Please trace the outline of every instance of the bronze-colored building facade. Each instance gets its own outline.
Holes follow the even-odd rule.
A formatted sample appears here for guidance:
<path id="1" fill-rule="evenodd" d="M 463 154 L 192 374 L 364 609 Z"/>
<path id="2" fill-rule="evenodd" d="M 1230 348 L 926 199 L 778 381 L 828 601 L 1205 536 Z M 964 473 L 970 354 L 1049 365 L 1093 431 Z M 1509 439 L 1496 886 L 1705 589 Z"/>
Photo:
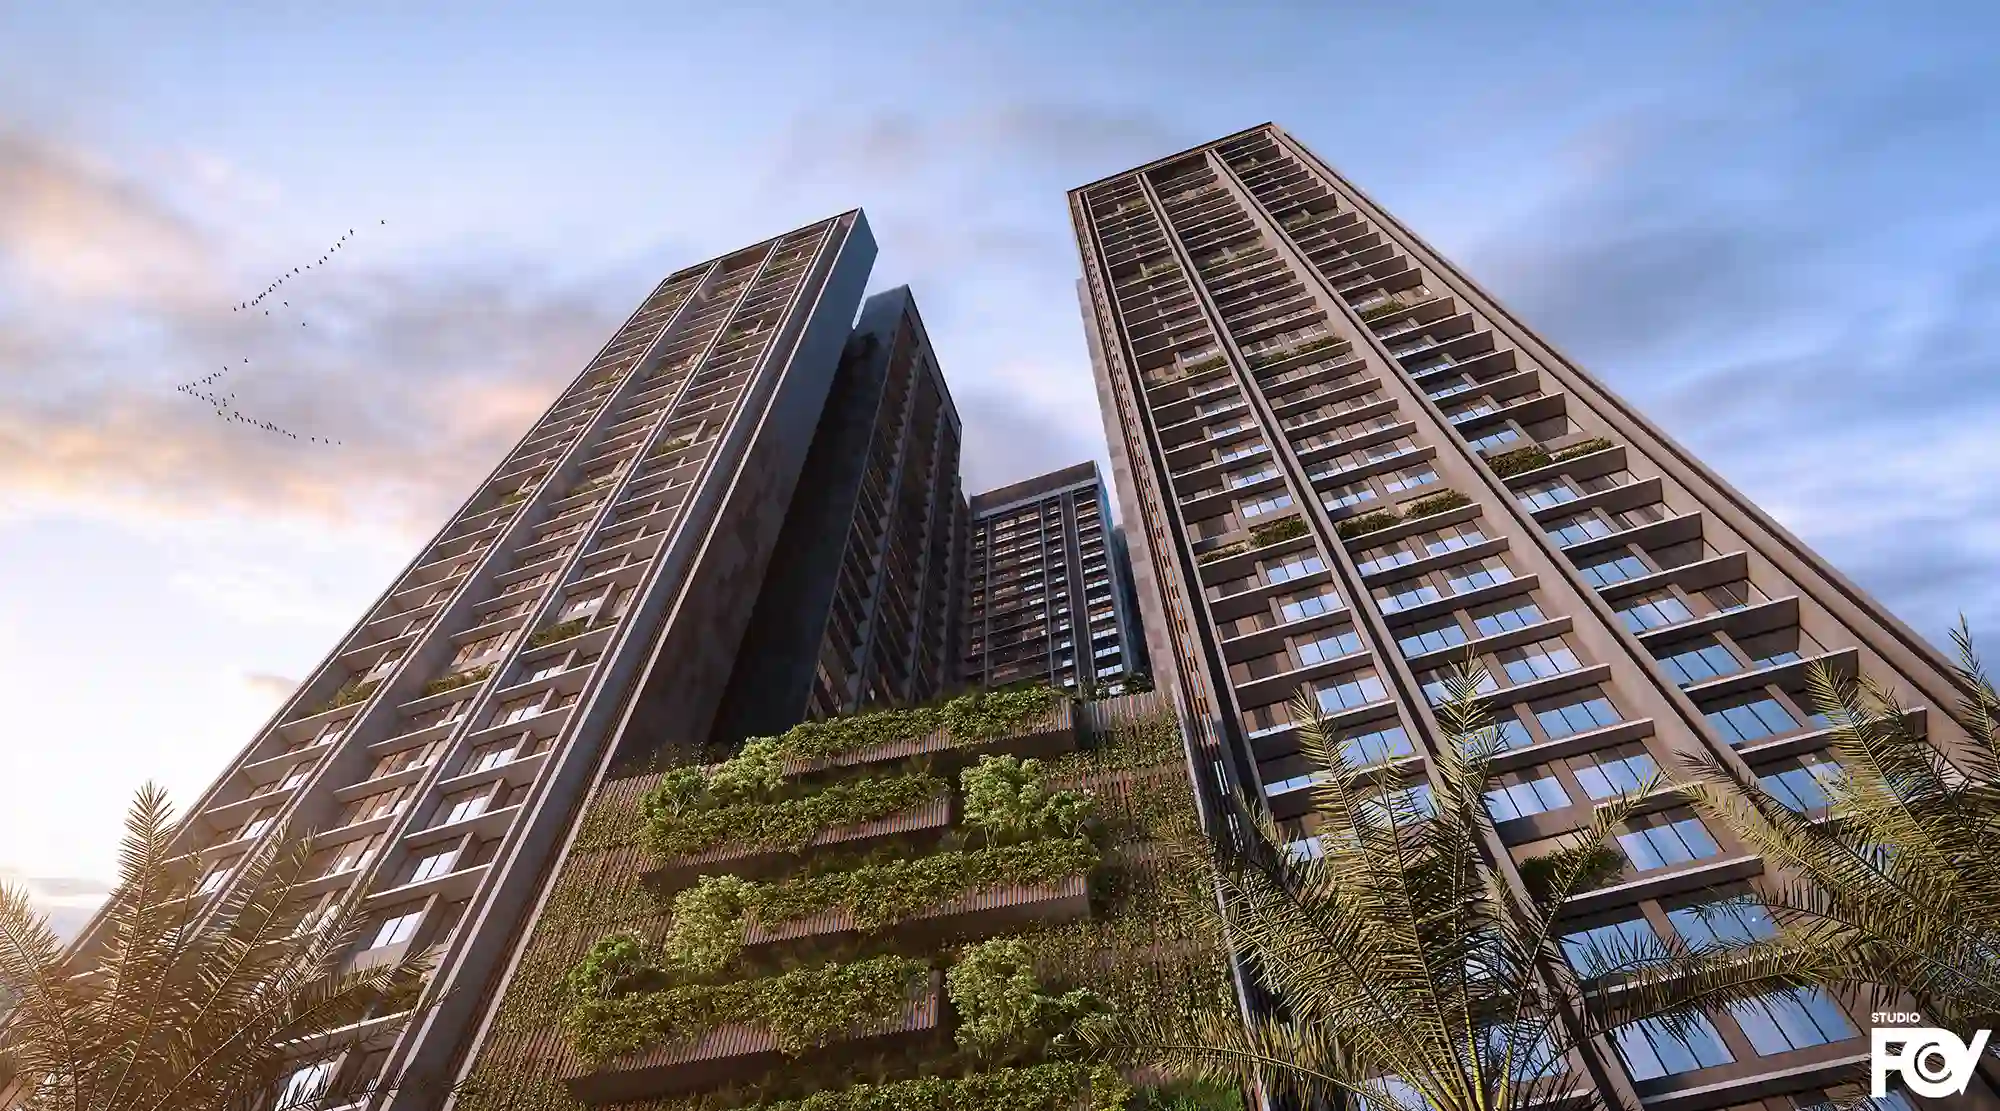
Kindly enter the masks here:
<path id="1" fill-rule="evenodd" d="M 1176 686 L 1215 784 L 1289 824 L 1298 852 L 1313 851 L 1307 768 L 1286 705 L 1304 687 L 1345 731 L 1363 762 L 1399 761 L 1419 793 L 1442 731 L 1432 710 L 1443 668 L 1475 655 L 1488 671 L 1506 745 L 1489 802 L 1511 867 L 1686 750 L 1715 754 L 1806 812 L 1821 804 L 1829 736 L 1804 699 L 1807 666 L 1818 660 L 1895 685 L 1947 747 L 1955 686 L 1936 651 L 1283 130 L 1266 124 L 1077 188 L 1068 197 L 1085 274 L 1079 288 L 1155 674 Z M 1868 1015 L 1839 1001 L 1797 992 L 1712 1020 L 1688 1039 L 1648 1025 L 1589 1043 L 1571 1073 L 1626 1106 L 1774 1111 L 1824 1104 L 1823 1080 L 1868 1054 Z M 1765 862 L 1683 808 L 1648 812 L 1619 835 L 1625 874 L 1570 906 L 1571 930 L 1641 931 L 1700 942 L 1699 904 L 1758 884 Z M 1993 1106 L 1984 1092 L 1962 1106 Z"/>

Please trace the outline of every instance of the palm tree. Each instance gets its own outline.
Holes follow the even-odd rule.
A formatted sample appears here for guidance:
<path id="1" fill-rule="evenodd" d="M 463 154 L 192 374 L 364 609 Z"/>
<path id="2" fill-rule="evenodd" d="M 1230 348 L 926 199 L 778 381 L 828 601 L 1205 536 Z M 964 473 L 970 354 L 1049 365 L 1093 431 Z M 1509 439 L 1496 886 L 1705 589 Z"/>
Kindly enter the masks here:
<path id="1" fill-rule="evenodd" d="M 1794 812 L 1762 790 L 1743 783 L 1713 758 L 1687 759 L 1685 790 L 1691 800 L 1774 866 L 1761 898 L 1792 947 L 1824 958 L 1816 979 L 1825 986 L 1861 989 L 1884 1009 L 1906 1004 L 1905 996 L 1931 1024 L 1966 1031 L 2000 1027 L 2000 791 L 2000 697 L 1976 653 L 1964 621 L 1953 634 L 1962 701 L 1953 717 L 1969 739 L 1946 757 L 1887 686 L 1815 665 L 1808 674 L 1812 702 L 1828 723 L 1840 774 L 1822 785 L 1830 803 L 1820 818 Z"/>
<path id="2" fill-rule="evenodd" d="M 203 876 L 196 858 L 172 855 L 174 821 L 163 791 L 150 783 L 139 791 L 126 820 L 118 890 L 107 906 L 100 942 L 71 954 L 19 890 L 0 887 L 0 991 L 16 1000 L 0 1034 L 0 1105 L 33 1111 L 182 1111 L 312 1106 L 355 1098 L 323 1093 L 325 1071 L 311 1068 L 355 1044 L 354 1026 L 368 1018 L 405 1009 L 422 989 L 427 969 L 421 957 L 359 971 L 342 971 L 359 926 L 351 908 L 302 921 L 294 890 L 309 877 L 311 836 L 280 835 L 247 856 L 205 919 Z"/>
<path id="3" fill-rule="evenodd" d="M 1302 693 L 1291 705 L 1303 750 L 1323 769 L 1314 793 L 1317 838 L 1289 844 L 1273 823 L 1241 815 L 1242 844 L 1184 848 L 1211 860 L 1220 894 L 1191 908 L 1230 941 L 1252 980 L 1270 993 L 1282 1015 L 1246 1020 L 1236 1008 L 1190 1006 L 1108 1016 L 1080 1027 L 1075 1036 L 1098 1055 L 1128 1064 L 1221 1081 L 1252 1073 L 1302 1099 L 1381 1111 L 1503 1111 L 1570 1096 L 1563 1106 L 1603 1105 L 1592 1081 L 1571 1075 L 1570 1051 L 1584 1038 L 1645 1017 L 1680 1023 L 1688 1007 L 1725 1003 L 1798 980 L 1768 944 L 1729 955 L 1678 953 L 1674 976 L 1652 978 L 1637 992 L 1602 978 L 1580 986 L 1560 956 L 1558 918 L 1563 899 L 1601 883 L 1622 865 L 1609 837 L 1658 787 L 1653 783 L 1596 812 L 1591 823 L 1521 869 L 1523 884 L 1512 884 L 1491 864 L 1500 847 L 1484 804 L 1489 762 L 1500 741 L 1477 695 L 1487 677 L 1474 666 L 1450 675 L 1438 714 L 1445 735 L 1427 786 L 1407 787 L 1394 767 L 1347 767 L 1316 702 Z"/>

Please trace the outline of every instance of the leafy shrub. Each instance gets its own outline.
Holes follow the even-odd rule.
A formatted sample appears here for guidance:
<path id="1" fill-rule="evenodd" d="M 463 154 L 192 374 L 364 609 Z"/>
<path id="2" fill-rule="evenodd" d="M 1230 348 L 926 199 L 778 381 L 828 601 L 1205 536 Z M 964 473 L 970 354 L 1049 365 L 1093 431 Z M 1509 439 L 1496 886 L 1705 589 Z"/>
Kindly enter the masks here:
<path id="1" fill-rule="evenodd" d="M 1295 516 L 1253 527 L 1250 531 L 1251 543 L 1256 546 L 1263 546 L 1301 537 L 1307 534 L 1309 528 L 1301 518 Z"/>
<path id="2" fill-rule="evenodd" d="M 323 712 L 364 701 L 380 686 L 380 680 L 351 681 L 339 689 L 318 712 Z"/>
<path id="3" fill-rule="evenodd" d="M 960 744 L 1003 734 L 1051 711 L 1066 695 L 1052 688 L 1041 687 L 1007 691 L 977 691 L 934 705 L 880 711 L 801 723 L 775 739 L 788 759 L 807 760 L 827 758 L 879 744 L 918 737 L 943 729 Z"/>
<path id="4" fill-rule="evenodd" d="M 1103 1001 L 1089 990 L 1078 989 L 1057 997 L 1044 993 L 1035 972 L 1032 950 L 1024 940 L 1006 937 L 969 946 L 946 975 L 948 993 L 959 1020 L 957 1039 L 960 1045 L 986 1052 L 1029 1044 L 1068 1029 L 1081 1018 L 1104 1007 Z"/>
<path id="5" fill-rule="evenodd" d="M 738 877 L 727 875 L 703 876 L 696 885 L 680 892 L 674 900 L 672 923 L 662 945 L 663 954 L 674 970 L 696 976 L 713 975 L 730 966 L 742 951 L 744 931 L 743 912 L 756 886 Z"/>
<path id="6" fill-rule="evenodd" d="M 1341 521 L 1336 526 L 1336 532 L 1343 539 L 1351 539 L 1390 527 L 1402 519 L 1399 513 L 1392 509 L 1383 509 Z"/>
<path id="7" fill-rule="evenodd" d="M 692 795 L 685 775 L 664 782 L 645 798 L 645 843 L 654 853 L 677 857 L 727 843 L 772 850 L 801 851 L 821 830 L 886 817 L 924 803 L 949 787 L 943 779 L 924 773 L 839 783 L 804 797 L 723 805 L 707 792 L 708 784 L 696 773 Z"/>
<path id="8" fill-rule="evenodd" d="M 1214 562 L 1249 550 L 1248 544 L 1244 542 L 1236 542 L 1213 549 L 1198 556 L 1197 563 L 1204 564 Z"/>
<path id="9" fill-rule="evenodd" d="M 1069 790 L 1050 791 L 1042 763 L 1034 759 L 1023 761 L 1011 756 L 988 756 L 960 773 L 966 822 L 997 838 L 1015 839 L 1047 833 L 1074 835 L 1081 830 L 1093 807 L 1089 795 Z"/>
<path id="10" fill-rule="evenodd" d="M 1490 456 L 1486 460 L 1489 466 L 1497 476 L 1505 478 L 1524 473 L 1549 465 L 1552 461 L 1550 454 L 1538 444 L 1532 444 Z"/>
<path id="11" fill-rule="evenodd" d="M 440 677 L 427 682 L 422 689 L 422 694 L 426 696 L 438 694 L 482 681 L 492 674 L 493 666 L 489 665 Z"/>
<path id="12" fill-rule="evenodd" d="M 1537 902 L 1544 902 L 1551 897 L 1560 870 L 1569 852 L 1558 850 L 1521 860 L 1519 870 L 1523 885 Z M 1624 857 L 1609 845 L 1600 843 L 1590 850 L 1575 890 L 1587 890 L 1597 887 L 1622 874 L 1625 862 Z"/>
<path id="13" fill-rule="evenodd" d="M 1403 508 L 1404 519 L 1412 519 L 1448 511 L 1470 505 L 1472 501 L 1469 497 L 1454 490 L 1444 490 L 1409 502 Z"/>
<path id="14" fill-rule="evenodd" d="M 760 738 L 749 741 L 736 756 L 720 765 L 708 778 L 707 789 L 720 799 L 735 800 L 767 796 L 778 790 L 783 783 L 783 754 L 776 739 Z"/>
<path id="15" fill-rule="evenodd" d="M 530 636 L 525 644 L 529 648 L 536 648 L 559 642 L 581 634 L 589 625 L 588 619 L 580 617 L 543 628 Z"/>
<path id="16" fill-rule="evenodd" d="M 664 1043 L 690 1041 L 719 1025 L 737 1023 L 761 1027 L 773 1034 L 780 1052 L 795 1054 L 832 1043 L 864 1024 L 886 1022 L 904 1010 L 929 973 L 929 965 L 911 958 L 887 955 L 856 962 L 798 969 L 770 978 L 721 984 L 685 984 L 657 991 L 580 999 L 564 1017 L 565 1030 L 579 1054 L 600 1061 Z"/>
<path id="17" fill-rule="evenodd" d="M 1576 443 L 1553 453 L 1551 461 L 1562 462 L 1607 449 L 1613 446 L 1612 440 L 1602 437 L 1596 437 Z"/>
<path id="18" fill-rule="evenodd" d="M 574 999 L 603 999 L 620 994 L 658 967 L 641 939 L 631 931 L 622 931 L 599 939 L 565 977 L 566 985 Z"/>
<path id="19" fill-rule="evenodd" d="M 858 929 L 876 930 L 966 893 L 1002 885 L 1051 882 L 1090 871 L 1099 860 L 1095 847 L 1084 839 L 1050 839 L 1011 845 L 945 852 L 755 887 L 747 901 L 763 924 L 791 921 L 837 907 L 850 912 Z"/>

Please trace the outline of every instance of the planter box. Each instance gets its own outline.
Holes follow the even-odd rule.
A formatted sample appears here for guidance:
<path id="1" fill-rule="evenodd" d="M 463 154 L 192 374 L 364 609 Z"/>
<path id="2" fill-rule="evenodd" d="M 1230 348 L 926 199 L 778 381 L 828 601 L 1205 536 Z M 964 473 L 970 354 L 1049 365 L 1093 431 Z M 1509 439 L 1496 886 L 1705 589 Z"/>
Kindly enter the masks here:
<path id="1" fill-rule="evenodd" d="M 661 892 L 677 890 L 703 874 L 725 872 L 755 879 L 783 872 L 803 854 L 827 847 L 859 848 L 874 842 L 895 839 L 933 842 L 951 827 L 952 797 L 948 791 L 913 809 L 870 821 L 828 828 L 815 836 L 802 852 L 727 844 L 668 860 L 645 874 L 646 884 Z"/>
<path id="2" fill-rule="evenodd" d="M 940 941 L 972 935 L 990 935 L 1033 924 L 1054 924 L 1088 917 L 1090 909 L 1088 883 L 1082 875 L 1050 883 L 1022 885 L 1010 884 L 969 893 L 920 911 L 903 920 L 883 927 L 881 933 L 916 942 Z M 818 939 L 859 932 L 848 910 L 836 909 L 766 927 L 752 919 L 745 924 L 745 947 L 750 948 L 778 945 L 809 938 Z"/>
<path id="3" fill-rule="evenodd" d="M 817 1057 L 850 1058 L 887 1047 L 919 1045 L 943 1036 L 942 974 L 933 971 L 921 995 L 912 1001 L 900 1016 L 888 1022 L 858 1028 L 842 1041 L 794 1057 L 778 1051 L 776 1037 L 762 1027 L 739 1024 L 717 1026 L 696 1039 L 663 1045 L 593 1066 L 579 1066 L 561 1076 L 572 1097 L 591 1105 L 632 1102 L 709 1089 L 756 1078 L 792 1062 Z"/>
<path id="4" fill-rule="evenodd" d="M 824 771 L 923 756 L 936 756 L 935 765 L 946 765 L 946 771 L 970 764 L 982 755 L 1009 755 L 1046 758 L 1073 751 L 1078 743 L 1072 705 L 1065 700 L 1042 718 L 1031 721 L 1000 735 L 968 742 L 959 742 L 943 731 L 871 745 L 831 756 L 810 760 L 788 760 L 783 768 L 786 776 L 804 776 Z"/>

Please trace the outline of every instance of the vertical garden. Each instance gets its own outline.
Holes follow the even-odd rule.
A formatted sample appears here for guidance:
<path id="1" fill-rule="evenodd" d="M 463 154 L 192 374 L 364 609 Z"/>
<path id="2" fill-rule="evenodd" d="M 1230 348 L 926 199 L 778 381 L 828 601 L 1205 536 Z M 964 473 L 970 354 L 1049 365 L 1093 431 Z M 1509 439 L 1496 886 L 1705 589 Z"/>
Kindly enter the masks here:
<path id="1" fill-rule="evenodd" d="M 1209 998 L 1227 990 L 1218 945 L 1173 910 L 1178 900 L 1203 896 L 1207 880 L 1168 845 L 1194 818 L 1172 706 L 1150 693 L 1075 705 L 1051 690 L 972 694 L 940 704 L 804 724 L 778 737 L 752 741 L 723 763 L 611 777 L 595 791 L 503 997 L 462 1104 L 473 1111 L 539 1111 L 599 1106 L 686 1111 L 752 1107 L 764 1111 L 1048 1111 L 1240 1107 L 1235 1094 L 1123 1074 L 1083 1062 L 1067 1048 L 1079 1027 L 1127 1010 Z"/>

